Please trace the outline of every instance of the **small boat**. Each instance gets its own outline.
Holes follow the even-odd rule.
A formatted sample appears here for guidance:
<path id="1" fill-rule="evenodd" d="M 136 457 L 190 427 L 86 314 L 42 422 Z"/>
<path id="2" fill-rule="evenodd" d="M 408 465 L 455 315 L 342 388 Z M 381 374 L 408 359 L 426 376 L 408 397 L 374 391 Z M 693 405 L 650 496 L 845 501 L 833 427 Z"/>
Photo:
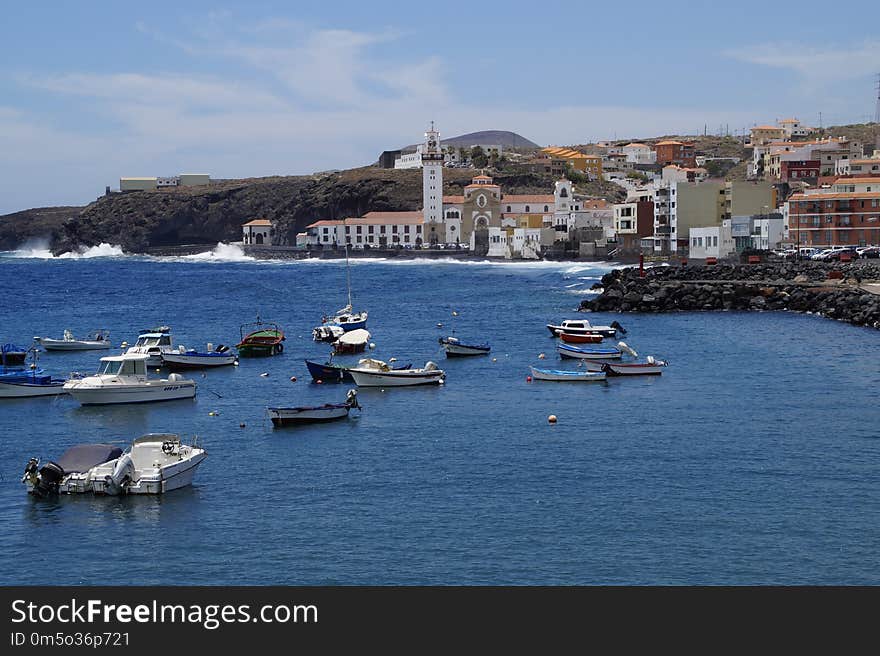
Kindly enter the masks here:
<path id="1" fill-rule="evenodd" d="M 455 357 L 477 355 L 484 355 L 490 352 L 490 346 L 486 343 L 477 345 L 475 344 L 464 344 L 457 338 L 453 336 L 439 338 L 439 342 L 444 348 L 447 357 Z"/>
<path id="2" fill-rule="evenodd" d="M 334 342 L 345 333 L 345 329 L 338 325 L 325 324 L 312 329 L 313 340 L 317 342 Z"/>
<path id="3" fill-rule="evenodd" d="M 243 324 L 240 329 L 241 340 L 236 346 L 241 357 L 261 357 L 272 356 L 283 352 L 283 342 L 286 338 L 282 330 L 275 323 L 262 321 L 258 315 L 256 322 Z"/>
<path id="4" fill-rule="evenodd" d="M 28 373 L 27 377 L 23 379 L 12 381 L 0 377 L 0 398 L 23 398 L 49 396 L 55 396 L 67 393 L 64 387 L 66 380 L 62 379 L 54 379 L 49 375 L 36 375 Z"/>
<path id="5" fill-rule="evenodd" d="M 194 398 L 196 393 L 196 383 L 176 373 L 170 373 L 167 379 L 152 379 L 147 376 L 147 354 L 125 354 L 118 356 L 109 356 L 101 358 L 101 365 L 95 375 L 81 378 L 72 378 L 64 384 L 64 389 L 83 405 L 135 403 L 163 401 L 190 398 Z"/>
<path id="6" fill-rule="evenodd" d="M 0 366 L 5 367 L 16 367 L 24 365 L 28 350 L 17 346 L 11 343 L 7 343 L 0 346 Z"/>
<path id="7" fill-rule="evenodd" d="M 649 355 L 645 362 L 625 363 L 605 363 L 603 366 L 603 372 L 610 376 L 657 375 L 662 375 L 662 369 L 668 365 L 667 361 L 657 360 Z"/>
<path id="8" fill-rule="evenodd" d="M 191 485 L 197 467 L 207 456 L 206 451 L 195 443 L 188 445 L 181 444 L 178 434 L 158 433 L 141 436 L 124 452 L 117 446 L 106 444 L 80 445 L 68 450 L 57 461 L 50 461 L 40 467 L 38 458 L 30 458 L 21 481 L 30 486 L 30 493 L 43 498 L 53 494 L 92 493 L 99 495 L 146 494 L 160 494 Z"/>
<path id="9" fill-rule="evenodd" d="M 603 335 L 599 333 L 580 334 L 561 332 L 557 335 L 563 342 L 580 344 L 581 343 L 601 343 L 604 339 Z"/>
<path id="10" fill-rule="evenodd" d="M 16 367 L 12 368 L 4 367 L 0 367 L 0 381 L 7 382 L 25 382 L 31 377 L 35 375 L 39 376 L 45 373 L 42 368 L 25 369 L 24 367 Z"/>
<path id="11" fill-rule="evenodd" d="M 140 331 L 138 338 L 135 345 L 128 348 L 125 354 L 142 355 L 147 355 L 146 367 L 161 367 L 163 363 L 163 355 L 174 350 L 172 343 L 171 328 L 167 326 L 160 326 L 153 328 Z"/>
<path id="12" fill-rule="evenodd" d="M 561 333 L 580 335 L 591 334 L 598 334 L 604 337 L 615 337 L 617 333 L 626 334 L 626 332 L 620 324 L 616 320 L 607 326 L 592 326 L 588 320 L 563 320 L 560 325 L 550 324 L 546 324 L 552 336 L 557 336 Z"/>
<path id="13" fill-rule="evenodd" d="M 354 380 L 349 372 L 352 367 L 348 367 L 334 364 L 329 361 L 323 364 L 308 360 L 304 361 L 313 380 L 325 383 L 354 382 Z M 392 370 L 402 370 L 411 369 L 411 363 L 408 364 L 391 366 Z M 378 360 L 366 359 L 360 362 L 371 362 L 378 363 L 382 366 L 388 366 L 383 362 Z"/>
<path id="14" fill-rule="evenodd" d="M 345 402 L 333 404 L 329 403 L 319 406 L 287 407 L 271 407 L 266 409 L 275 427 L 300 424 L 325 422 L 343 418 L 349 416 L 349 411 L 353 408 L 362 409 L 357 400 L 357 391 L 352 389 L 348 391 Z"/>
<path id="15" fill-rule="evenodd" d="M 333 317 L 324 317 L 322 320 L 322 325 L 341 327 L 344 332 L 359 329 L 365 329 L 368 316 L 367 311 L 357 312 L 353 312 L 351 304 L 337 311 Z"/>
<path id="16" fill-rule="evenodd" d="M 351 354 L 362 353 L 365 349 L 371 336 L 367 330 L 363 329 L 357 329 L 346 332 L 333 343 L 334 351 L 337 354 Z"/>
<path id="17" fill-rule="evenodd" d="M 83 350 L 106 349 L 111 348 L 111 343 L 109 339 L 110 331 L 103 329 L 99 329 L 88 334 L 84 339 L 76 339 L 70 330 L 65 330 L 62 339 L 55 339 L 47 337 L 34 337 L 34 341 L 46 350 L 69 351 Z"/>
<path id="18" fill-rule="evenodd" d="M 530 367 L 532 378 L 536 380 L 555 381 L 586 381 L 584 382 L 605 380 L 607 375 L 603 372 L 542 369 Z"/>
<path id="19" fill-rule="evenodd" d="M 0 374 L 0 398 L 25 398 L 47 396 L 55 396 L 66 393 L 63 387 L 66 381 L 62 379 L 54 379 L 49 375 L 44 374 L 43 370 L 37 367 L 37 358 L 38 350 L 35 346 L 28 349 L 33 355 L 33 362 L 28 369 L 19 369 L 14 372 Z"/>
<path id="20" fill-rule="evenodd" d="M 394 370 L 387 366 L 377 368 L 361 359 L 358 366 L 349 370 L 357 386 L 384 387 L 407 386 L 429 384 L 442 384 L 445 379 L 445 372 L 437 367 L 434 362 L 427 362 L 424 368 L 416 369 Z"/>
<path id="21" fill-rule="evenodd" d="M 595 348 L 577 347 L 562 343 L 557 344 L 557 351 L 562 358 L 581 359 L 614 359 L 621 358 L 623 352 L 617 348 Z"/>
<path id="22" fill-rule="evenodd" d="M 187 349 L 180 344 L 176 352 L 163 353 L 163 362 L 166 367 L 172 370 L 208 368 L 220 366 L 233 365 L 238 361 L 238 357 L 227 346 L 220 344 L 215 349 L 212 343 L 207 343 L 207 350 L 202 352 L 194 349 Z"/>

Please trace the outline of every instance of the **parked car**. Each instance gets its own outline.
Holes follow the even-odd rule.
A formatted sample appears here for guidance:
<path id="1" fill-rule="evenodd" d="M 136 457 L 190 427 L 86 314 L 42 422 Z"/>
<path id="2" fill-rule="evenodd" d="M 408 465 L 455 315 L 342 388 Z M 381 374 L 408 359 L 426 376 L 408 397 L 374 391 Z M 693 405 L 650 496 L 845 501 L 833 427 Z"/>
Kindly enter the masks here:
<path id="1" fill-rule="evenodd" d="M 842 248 L 839 248 L 832 251 L 827 258 L 827 261 L 841 261 L 843 256 L 848 255 L 850 259 L 858 259 L 859 255 L 854 247 L 846 247 Z"/>
<path id="2" fill-rule="evenodd" d="M 863 258 L 872 258 L 870 259 L 880 258 L 880 247 L 874 246 L 866 247 L 856 250 L 859 252 L 859 256 Z"/>
<path id="3" fill-rule="evenodd" d="M 828 261 L 836 249 L 832 248 L 828 248 L 820 251 L 814 254 L 810 258 L 811 260 L 820 261 Z"/>

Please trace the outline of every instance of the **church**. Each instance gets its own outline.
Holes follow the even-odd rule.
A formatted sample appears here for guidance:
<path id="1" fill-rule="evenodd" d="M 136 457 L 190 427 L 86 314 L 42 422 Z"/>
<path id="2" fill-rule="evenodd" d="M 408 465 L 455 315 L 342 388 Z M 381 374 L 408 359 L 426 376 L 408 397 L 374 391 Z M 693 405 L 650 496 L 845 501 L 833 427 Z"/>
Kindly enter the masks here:
<path id="1" fill-rule="evenodd" d="M 565 178 L 555 181 L 553 194 L 505 195 L 493 178 L 482 173 L 474 176 L 460 196 L 443 196 L 444 155 L 439 132 L 432 123 L 424 135 L 424 142 L 420 150 L 423 175 L 423 199 L 421 212 L 371 212 L 361 217 L 337 220 L 322 220 L 307 226 L 306 231 L 297 235 L 297 245 L 306 246 L 320 244 L 326 246 L 349 244 L 354 248 L 375 247 L 394 247 L 427 248 L 439 246 L 467 247 L 471 252 L 491 257 L 538 258 L 542 249 L 567 238 L 571 229 L 583 227 L 611 228 L 613 221 L 609 206 L 608 217 L 598 212 L 594 201 L 589 209 L 586 202 L 575 198 L 571 182 Z"/>

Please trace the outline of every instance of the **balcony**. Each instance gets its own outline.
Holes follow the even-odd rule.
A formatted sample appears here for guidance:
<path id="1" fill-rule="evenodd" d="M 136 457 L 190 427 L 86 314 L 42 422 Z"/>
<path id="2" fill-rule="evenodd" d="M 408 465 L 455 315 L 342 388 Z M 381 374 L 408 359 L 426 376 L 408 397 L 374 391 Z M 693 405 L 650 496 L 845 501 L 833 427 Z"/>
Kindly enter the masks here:
<path id="1" fill-rule="evenodd" d="M 667 235 L 671 234 L 671 226 L 665 225 L 659 225 L 654 227 L 654 231 L 655 235 Z"/>

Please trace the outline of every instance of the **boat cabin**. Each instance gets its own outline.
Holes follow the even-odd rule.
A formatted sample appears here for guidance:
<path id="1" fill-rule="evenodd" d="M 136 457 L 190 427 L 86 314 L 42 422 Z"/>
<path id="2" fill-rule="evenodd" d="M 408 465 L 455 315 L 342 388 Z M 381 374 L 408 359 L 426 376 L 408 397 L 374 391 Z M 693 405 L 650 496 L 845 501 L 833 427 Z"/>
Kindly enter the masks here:
<path id="1" fill-rule="evenodd" d="M 142 347 L 146 348 L 166 346 L 171 347 L 172 343 L 170 334 L 164 333 L 144 333 L 139 336 L 134 348 Z"/>
<path id="2" fill-rule="evenodd" d="M 100 365 L 96 374 L 100 376 L 136 376 L 147 377 L 146 356 L 137 357 L 125 356 L 114 356 L 110 357 L 101 358 Z"/>

